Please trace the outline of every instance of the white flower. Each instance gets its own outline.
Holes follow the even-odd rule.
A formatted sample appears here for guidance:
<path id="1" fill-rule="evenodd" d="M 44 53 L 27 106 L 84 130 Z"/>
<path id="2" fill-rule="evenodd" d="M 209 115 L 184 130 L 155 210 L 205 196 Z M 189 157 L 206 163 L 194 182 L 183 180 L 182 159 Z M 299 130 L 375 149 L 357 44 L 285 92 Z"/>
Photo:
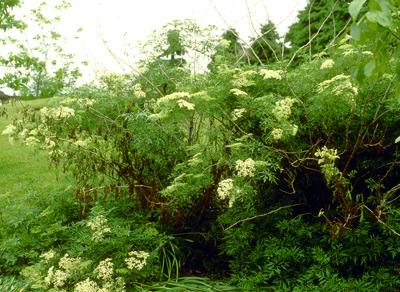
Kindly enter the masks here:
<path id="1" fill-rule="evenodd" d="M 246 96 L 249 95 L 245 92 L 235 88 L 233 89 L 231 89 L 230 92 L 237 96 L 244 95 L 242 96 Z"/>
<path id="2" fill-rule="evenodd" d="M 177 101 L 177 102 L 180 108 L 185 107 L 189 110 L 194 110 L 195 105 L 186 101 L 182 99 L 180 100 Z"/>
<path id="3" fill-rule="evenodd" d="M 142 98 L 146 97 L 146 93 L 141 89 L 141 85 L 140 83 L 133 85 L 133 91 L 136 98 Z"/>
<path id="4" fill-rule="evenodd" d="M 341 54 L 345 55 L 343 56 L 347 56 L 351 54 L 355 53 L 357 52 L 353 49 L 349 49 L 351 50 L 347 50 Z"/>
<path id="5" fill-rule="evenodd" d="M 167 95 L 159 99 L 158 99 L 157 103 L 159 104 L 168 102 L 174 100 L 181 99 L 185 97 L 189 97 L 190 95 L 189 93 L 185 92 L 174 92 L 174 93 Z"/>
<path id="6" fill-rule="evenodd" d="M 217 192 L 220 198 L 223 199 L 224 199 L 230 195 L 230 191 L 234 189 L 233 184 L 233 180 L 231 179 L 225 179 L 219 183 L 219 188 L 218 186 Z"/>
<path id="7" fill-rule="evenodd" d="M 42 258 L 45 258 L 46 262 L 47 261 L 54 257 L 56 253 L 52 250 L 50 250 L 50 251 L 39 256 Z"/>
<path id="8" fill-rule="evenodd" d="M 263 76 L 263 79 L 268 79 L 272 78 L 280 80 L 282 79 L 281 74 L 284 73 L 280 70 L 277 71 L 265 69 L 261 69 L 259 72 L 259 74 Z"/>
<path id="9" fill-rule="evenodd" d="M 104 233 L 112 232 L 111 231 L 111 229 L 106 225 L 107 221 L 107 219 L 102 215 L 98 215 L 100 216 L 95 217 L 89 222 L 87 224 L 94 232 L 92 236 L 91 240 L 96 242 L 100 242 L 102 241 L 104 237 Z"/>
<path id="10" fill-rule="evenodd" d="M 45 145 L 42 146 L 43 149 L 47 149 L 52 148 L 55 146 L 55 142 L 51 140 L 49 139 L 51 138 L 46 137 L 45 140 Z"/>
<path id="11" fill-rule="evenodd" d="M 100 262 L 98 266 L 94 271 L 96 274 L 97 272 L 97 278 L 100 279 L 106 280 L 111 278 L 113 274 L 113 263 L 112 263 L 110 258 Z"/>
<path id="12" fill-rule="evenodd" d="M 232 120 L 235 121 L 242 117 L 242 116 L 246 111 L 247 110 L 243 108 L 241 109 L 235 109 L 232 113 Z"/>
<path id="13" fill-rule="evenodd" d="M 14 125 L 10 124 L 6 126 L 6 128 L 2 133 L 2 135 L 10 135 L 14 133 L 16 129 L 16 127 Z"/>
<path id="14" fill-rule="evenodd" d="M 82 107 L 91 106 L 97 101 L 93 99 L 83 98 L 79 98 L 76 103 L 82 108 Z"/>
<path id="15" fill-rule="evenodd" d="M 59 263 L 59 267 L 62 268 L 67 271 L 71 270 L 75 270 L 77 268 L 81 261 L 81 258 L 69 258 L 69 254 L 67 253 L 66 253 L 63 258 L 60 259 Z"/>
<path id="16" fill-rule="evenodd" d="M 231 41 L 224 39 L 223 39 L 219 41 L 219 45 L 224 48 L 229 48 Z"/>
<path id="17" fill-rule="evenodd" d="M 50 285 L 51 284 L 51 280 L 53 276 L 54 272 L 53 273 L 54 266 L 50 267 L 48 271 L 48 275 L 46 276 L 44 280 L 47 285 Z"/>
<path id="18" fill-rule="evenodd" d="M 295 136 L 296 135 L 298 130 L 298 126 L 296 125 L 293 126 L 292 135 Z"/>
<path id="19" fill-rule="evenodd" d="M 69 274 L 66 272 L 60 270 L 56 270 L 53 276 L 53 280 L 55 288 L 56 287 L 62 287 L 65 283 L 68 278 Z"/>
<path id="20" fill-rule="evenodd" d="M 335 63 L 332 59 L 327 59 L 329 60 L 324 61 L 321 65 L 320 69 L 331 68 L 332 68 Z"/>
<path id="21" fill-rule="evenodd" d="M 73 143 L 73 144 L 80 147 L 85 147 L 87 146 L 87 142 L 86 141 L 78 140 Z"/>
<path id="22" fill-rule="evenodd" d="M 375 55 L 370 51 L 363 51 L 362 54 L 369 55 L 373 55 L 371 56 Z"/>
<path id="23" fill-rule="evenodd" d="M 86 280 L 78 283 L 75 287 L 74 292 L 97 292 L 99 291 L 99 287 L 96 282 L 93 281 L 88 278 Z"/>
<path id="24" fill-rule="evenodd" d="M 70 117 L 75 115 L 75 113 L 74 109 L 68 107 L 60 106 L 59 106 L 54 113 L 55 117 L 66 118 Z"/>
<path id="25" fill-rule="evenodd" d="M 238 172 L 238 176 L 241 177 L 247 177 L 245 176 L 253 177 L 254 175 L 255 167 L 255 163 L 253 159 L 249 158 L 245 160 L 247 161 L 237 160 L 236 163 L 236 169 Z"/>
<path id="26" fill-rule="evenodd" d="M 283 135 L 283 130 L 278 128 L 276 128 L 272 130 L 271 133 L 271 134 L 275 140 L 279 140 L 282 139 Z"/>
<path id="27" fill-rule="evenodd" d="M 129 257 L 125 259 L 128 269 L 132 270 L 133 269 L 141 270 L 146 264 L 146 261 L 150 254 L 144 251 L 136 252 L 137 251 L 133 251 L 128 253 Z"/>
<path id="28" fill-rule="evenodd" d="M 277 101 L 275 104 L 275 108 L 272 111 L 273 114 L 278 121 L 287 120 L 291 113 L 291 108 L 297 101 L 296 99 L 286 98 L 285 99 Z"/>
<path id="29" fill-rule="evenodd" d="M 32 136 L 28 137 L 25 141 L 25 143 L 27 146 L 31 146 L 32 147 L 37 145 L 40 141 L 36 138 Z"/>
<path id="30" fill-rule="evenodd" d="M 19 133 L 18 136 L 21 140 L 22 139 L 26 138 L 27 135 L 29 131 L 28 129 L 25 129 Z"/>
<path id="31" fill-rule="evenodd" d="M 320 157 L 320 159 L 318 161 L 319 164 L 328 163 L 332 162 L 340 157 L 337 154 L 337 150 L 335 149 L 329 149 L 325 146 L 321 148 L 323 149 L 318 149 L 315 154 L 316 157 Z"/>
<path id="32" fill-rule="evenodd" d="M 38 134 L 38 130 L 36 129 L 34 129 L 30 131 L 29 134 L 29 135 L 33 135 L 34 136 Z"/>

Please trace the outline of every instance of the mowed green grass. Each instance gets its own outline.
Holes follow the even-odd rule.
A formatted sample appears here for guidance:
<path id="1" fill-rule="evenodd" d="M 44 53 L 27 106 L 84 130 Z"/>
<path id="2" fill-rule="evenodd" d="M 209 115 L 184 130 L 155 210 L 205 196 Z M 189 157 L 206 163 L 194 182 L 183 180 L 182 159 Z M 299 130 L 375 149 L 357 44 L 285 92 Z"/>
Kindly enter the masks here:
<path id="1" fill-rule="evenodd" d="M 57 170 L 53 167 L 49 168 L 49 159 L 46 151 L 25 146 L 18 142 L 13 145 L 9 144 L 8 135 L 1 135 L 6 127 L 12 120 L 3 115 L 0 119 L 0 200 L 16 198 L 20 197 L 33 190 L 38 191 L 46 189 L 48 191 L 52 188 L 57 188 L 64 184 L 67 176 L 62 174 L 61 170 Z M 49 106 L 50 99 L 43 99 L 25 102 L 37 109 L 41 108 L 45 106 Z M 4 105 L 0 108 L 5 108 L 13 117 L 17 116 L 14 108 L 8 104 Z"/>

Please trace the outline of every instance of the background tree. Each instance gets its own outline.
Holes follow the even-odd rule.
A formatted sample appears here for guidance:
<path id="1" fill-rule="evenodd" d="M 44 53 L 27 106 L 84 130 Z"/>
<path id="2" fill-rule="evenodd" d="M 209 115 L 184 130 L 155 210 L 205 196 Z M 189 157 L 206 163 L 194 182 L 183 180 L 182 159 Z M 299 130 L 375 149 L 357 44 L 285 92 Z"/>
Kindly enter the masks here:
<path id="1" fill-rule="evenodd" d="M 290 42 L 292 54 L 293 54 L 301 47 L 305 45 L 317 34 L 318 34 L 311 43 L 307 52 L 311 55 L 322 51 L 339 35 L 350 19 L 350 15 L 348 10 L 349 6 L 348 1 L 342 0 L 318 0 L 309 0 L 307 5 L 304 9 L 299 11 L 296 22 L 291 25 L 285 39 L 286 42 Z"/>
<path id="2" fill-rule="evenodd" d="M 218 56 L 223 56 L 226 58 L 230 58 L 231 63 L 235 63 L 237 59 L 239 53 L 244 50 L 244 45 L 239 42 L 239 34 L 234 28 L 230 28 L 221 35 L 221 39 L 218 44 L 215 48 L 216 52 L 211 56 L 211 60 L 207 67 L 210 71 L 215 72 L 216 69 L 221 60 Z"/>
<path id="3" fill-rule="evenodd" d="M 280 54 L 281 48 L 281 43 L 279 39 L 279 34 L 276 29 L 275 24 L 271 21 L 269 21 L 265 24 L 261 25 L 260 30 L 260 37 L 251 40 L 252 42 L 250 53 L 251 58 L 250 59 L 252 64 L 267 64 L 272 63 L 277 61 L 277 56 L 281 55 Z"/>
<path id="4" fill-rule="evenodd" d="M 18 20 L 16 20 L 14 15 L 13 15 L 11 11 L 16 7 L 20 6 L 20 0 L 4 0 L 0 2 L 0 29 L 5 31 L 11 28 L 18 28 L 22 27 L 22 21 Z"/>
<path id="5" fill-rule="evenodd" d="M 47 4 L 44 2 L 35 9 L 31 9 L 31 17 L 33 18 L 35 29 L 38 33 L 33 38 L 28 38 L 30 32 L 26 26 L 20 27 L 18 40 L 11 35 L 1 40 L 4 45 L 8 45 L 10 49 L 8 55 L 4 56 L 0 56 L 0 63 L 7 69 L 0 80 L 0 84 L 19 92 L 19 96 L 40 98 L 41 97 L 50 97 L 61 92 L 64 89 L 71 88 L 76 81 L 81 75 L 78 68 L 73 68 L 73 54 L 65 53 L 63 47 L 65 40 L 56 30 L 57 25 L 61 19 L 61 13 L 71 6 L 68 2 L 63 1 L 54 7 L 59 15 L 50 18 L 46 16 Z"/>

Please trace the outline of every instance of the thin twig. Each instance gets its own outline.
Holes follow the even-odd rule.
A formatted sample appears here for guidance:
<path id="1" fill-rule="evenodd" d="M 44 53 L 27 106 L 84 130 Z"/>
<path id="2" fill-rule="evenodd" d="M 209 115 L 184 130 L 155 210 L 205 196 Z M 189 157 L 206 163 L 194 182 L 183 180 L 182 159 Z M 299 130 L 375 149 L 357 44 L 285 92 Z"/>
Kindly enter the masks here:
<path id="1" fill-rule="evenodd" d="M 238 224 L 242 222 L 253 220 L 253 219 L 265 216 L 267 216 L 283 209 L 289 208 L 301 205 L 304 205 L 304 203 L 300 203 L 302 204 L 297 204 L 286 206 L 279 207 L 279 208 L 264 214 L 258 215 L 248 218 L 237 221 L 237 222 L 225 229 L 223 230 L 225 231 L 229 230 L 229 229 Z"/>

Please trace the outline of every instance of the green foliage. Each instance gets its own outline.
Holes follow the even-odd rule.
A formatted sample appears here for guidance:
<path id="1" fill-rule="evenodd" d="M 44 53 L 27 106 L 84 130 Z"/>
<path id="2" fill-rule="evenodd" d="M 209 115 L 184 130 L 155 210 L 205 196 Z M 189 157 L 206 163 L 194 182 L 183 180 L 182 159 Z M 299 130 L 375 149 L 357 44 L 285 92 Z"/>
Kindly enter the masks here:
<path id="1" fill-rule="evenodd" d="M 265 65 L 273 63 L 279 61 L 282 54 L 282 45 L 279 39 L 279 35 L 273 22 L 269 21 L 260 27 L 260 37 L 251 40 L 252 42 L 251 49 L 249 49 L 251 58 L 251 63 L 254 64 Z"/>
<path id="2" fill-rule="evenodd" d="M 154 284 L 144 291 L 244 291 L 243 289 L 233 286 L 226 285 L 225 283 L 216 281 L 211 281 L 207 278 L 191 277 L 183 277 L 175 282 L 171 282 L 159 283 Z"/>
<path id="3" fill-rule="evenodd" d="M 339 37 L 348 24 L 350 17 L 348 9 L 348 1 L 341 0 L 337 1 L 328 0 L 318 1 L 309 0 L 305 8 L 298 12 L 297 21 L 290 26 L 285 38 L 285 42 L 290 42 L 291 48 L 290 48 L 292 55 L 301 48 L 305 46 L 303 53 L 308 54 L 310 56 L 321 52 L 328 47 L 337 43 L 335 39 Z"/>
<path id="4" fill-rule="evenodd" d="M 17 292 L 27 291 L 25 288 L 28 286 L 24 280 L 13 276 L 9 277 L 4 277 L 0 276 L 0 291 L 3 292 Z"/>
<path id="5" fill-rule="evenodd" d="M 16 108 L 21 116 L 2 132 L 14 140 L 47 152 L 53 164 L 72 171 L 77 182 L 74 200 L 71 189 L 39 193 L 31 192 L 24 197 L 29 204 L 18 209 L 4 208 L 0 269 L 10 273 L 19 272 L 29 280 L 32 289 L 62 289 L 80 291 L 87 287 L 122 291 L 142 288 L 158 290 L 219 291 L 239 290 L 292 291 L 393 290 L 400 285 L 398 278 L 399 242 L 398 163 L 398 150 L 394 142 L 398 134 L 399 117 L 393 75 L 355 85 L 349 74 L 354 67 L 373 58 L 367 48 L 356 46 L 347 36 L 338 42 L 335 50 L 320 54 L 287 72 L 280 62 L 257 67 L 236 62 L 230 41 L 224 38 L 217 44 L 212 28 L 202 30 L 193 21 L 174 21 L 164 27 L 160 34 L 154 33 L 142 47 L 148 54 L 130 74 L 103 73 L 97 82 L 84 86 L 38 110 L 17 102 Z M 192 270 L 220 275 L 227 269 L 232 277 L 228 281 L 241 289 L 192 277 L 178 278 Z M 196 71 L 197 60 L 190 57 L 191 49 L 204 54 L 216 53 L 210 73 Z M 188 62 L 173 63 L 177 55 Z M 168 278 L 167 283 L 144 284 Z M 360 7 L 353 4 L 350 12 L 354 14 Z"/>
<path id="6" fill-rule="evenodd" d="M 400 48 L 397 43 L 399 38 L 398 32 L 400 25 L 400 18 L 398 13 L 399 1 L 392 1 L 384 0 L 380 1 L 370 0 L 368 4 L 367 12 L 365 12 L 365 1 L 353 1 L 350 6 L 350 13 L 353 18 L 354 22 L 351 27 L 350 31 L 351 35 L 354 40 L 356 45 L 367 47 L 371 52 L 371 58 L 357 65 L 354 69 L 353 74 L 356 80 L 362 83 L 366 80 L 374 81 L 380 76 L 384 74 L 391 74 L 397 83 L 400 81 L 398 72 L 399 72 L 398 62 L 400 57 Z M 400 91 L 397 86 L 396 96 L 399 97 Z"/>
<path id="7" fill-rule="evenodd" d="M 0 29 L 4 31 L 5 31 L 12 28 L 20 28 L 24 25 L 23 24 L 20 20 L 16 20 L 14 15 L 12 14 L 12 10 L 20 5 L 20 0 L 5 0 L 0 3 Z"/>

